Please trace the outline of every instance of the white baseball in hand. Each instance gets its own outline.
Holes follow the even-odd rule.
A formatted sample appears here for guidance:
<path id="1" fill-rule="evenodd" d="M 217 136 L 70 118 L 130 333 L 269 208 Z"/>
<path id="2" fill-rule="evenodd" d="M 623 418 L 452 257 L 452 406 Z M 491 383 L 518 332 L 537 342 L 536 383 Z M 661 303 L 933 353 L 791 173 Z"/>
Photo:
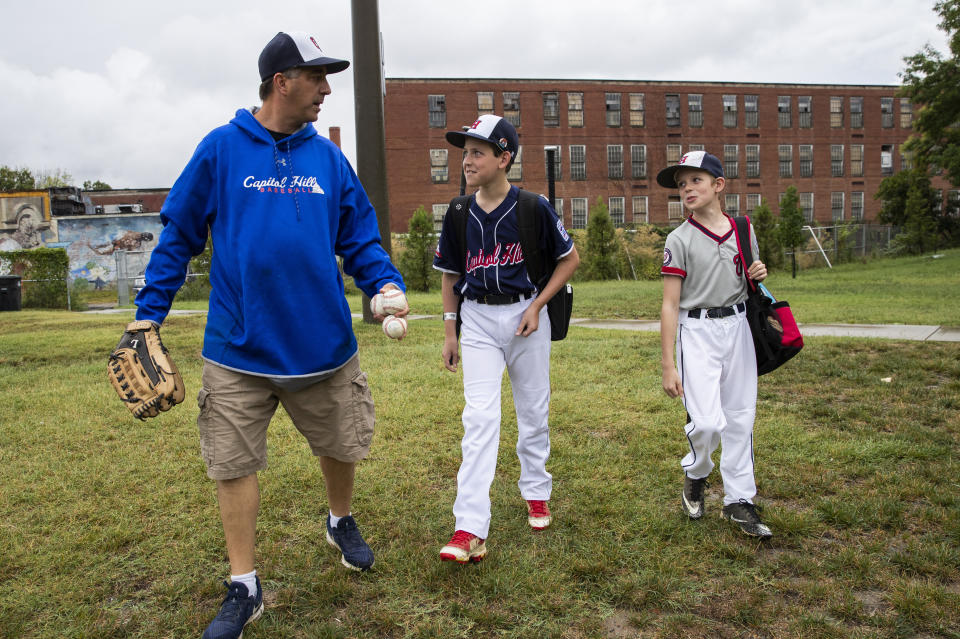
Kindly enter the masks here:
<path id="1" fill-rule="evenodd" d="M 370 307 L 373 314 L 382 316 L 391 315 L 408 310 L 408 304 L 404 293 L 400 289 L 391 288 L 384 292 L 376 294 L 371 300 Z"/>
<path id="2" fill-rule="evenodd" d="M 407 334 L 407 323 L 404 318 L 388 315 L 383 321 L 382 326 L 383 332 L 389 337 L 393 339 L 401 339 Z"/>

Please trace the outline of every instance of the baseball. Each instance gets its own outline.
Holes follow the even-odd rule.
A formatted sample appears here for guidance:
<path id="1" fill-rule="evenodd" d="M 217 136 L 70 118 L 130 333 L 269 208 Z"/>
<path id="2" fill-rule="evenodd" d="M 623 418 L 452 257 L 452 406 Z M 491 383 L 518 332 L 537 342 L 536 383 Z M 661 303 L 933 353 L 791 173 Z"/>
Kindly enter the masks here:
<path id="1" fill-rule="evenodd" d="M 370 306 L 373 314 L 382 316 L 391 315 L 404 311 L 408 309 L 408 304 L 404 294 L 401 290 L 390 288 L 386 292 L 377 294 L 371 299 Z"/>
<path id="2" fill-rule="evenodd" d="M 383 321 L 382 326 L 383 332 L 389 337 L 393 339 L 401 339 L 407 334 L 407 323 L 404 318 L 388 315 Z"/>

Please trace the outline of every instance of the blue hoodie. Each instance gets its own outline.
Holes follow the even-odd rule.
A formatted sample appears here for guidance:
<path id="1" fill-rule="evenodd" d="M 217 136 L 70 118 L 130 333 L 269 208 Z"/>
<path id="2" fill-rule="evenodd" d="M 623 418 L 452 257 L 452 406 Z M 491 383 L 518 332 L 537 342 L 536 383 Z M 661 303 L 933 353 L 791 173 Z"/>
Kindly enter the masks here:
<path id="1" fill-rule="evenodd" d="M 160 215 L 164 228 L 145 272 L 146 285 L 137 296 L 137 318 L 162 323 L 184 279 L 189 259 L 204 250 L 209 231 L 212 238 L 211 292 L 202 354 L 205 359 L 230 369 L 263 376 L 307 376 L 338 369 L 358 351 L 336 257 L 341 256 L 344 270 L 369 297 L 390 281 L 403 288 L 402 278 L 380 243 L 376 214 L 350 164 L 335 144 L 320 136 L 310 123 L 277 143 L 249 110 L 240 109 L 229 124 L 216 129 L 206 136 L 167 196 Z"/>

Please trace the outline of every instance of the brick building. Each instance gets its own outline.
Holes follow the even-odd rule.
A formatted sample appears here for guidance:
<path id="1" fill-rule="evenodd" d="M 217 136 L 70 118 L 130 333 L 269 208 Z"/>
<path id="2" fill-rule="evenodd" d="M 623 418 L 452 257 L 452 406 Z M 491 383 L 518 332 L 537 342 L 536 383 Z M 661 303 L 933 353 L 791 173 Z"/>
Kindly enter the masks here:
<path id="1" fill-rule="evenodd" d="M 445 141 L 444 133 L 472 122 L 479 113 L 495 113 L 514 121 L 520 136 L 521 151 L 510 175 L 512 182 L 532 191 L 547 193 L 545 146 L 558 148 L 555 190 L 558 209 L 569 228 L 585 228 L 590 207 L 601 197 L 618 225 L 638 223 L 675 224 L 684 216 L 676 192 L 656 185 L 656 172 L 690 150 L 706 149 L 723 160 L 726 174 L 725 207 L 730 214 L 749 213 L 765 198 L 775 212 L 780 198 L 790 184 L 797 188 L 805 218 L 826 226 L 835 221 L 876 220 L 881 204 L 873 198 L 883 178 L 910 165 L 901 148 L 912 131 L 913 108 L 909 102 L 895 96 L 897 86 L 613 81 L 589 80 L 430 79 L 387 78 L 385 104 L 388 185 L 392 231 L 405 233 L 411 213 L 420 205 L 431 211 L 438 226 L 450 198 L 459 192 L 461 153 Z M 934 180 L 934 188 L 949 189 L 942 181 Z"/>

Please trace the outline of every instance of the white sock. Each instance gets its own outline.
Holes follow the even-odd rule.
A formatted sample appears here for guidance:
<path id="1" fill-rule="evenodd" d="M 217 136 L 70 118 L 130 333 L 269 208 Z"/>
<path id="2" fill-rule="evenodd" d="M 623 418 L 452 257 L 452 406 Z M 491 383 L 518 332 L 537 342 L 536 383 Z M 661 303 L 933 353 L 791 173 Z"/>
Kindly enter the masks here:
<path id="1" fill-rule="evenodd" d="M 336 528 L 339 522 L 343 518 L 335 516 L 330 510 L 329 515 L 329 519 L 331 528 Z M 347 516 L 353 515 L 351 511 Z"/>
<path id="2" fill-rule="evenodd" d="M 249 597 L 253 597 L 257 596 L 258 592 L 256 581 L 256 569 L 250 572 L 242 575 L 231 575 L 231 582 L 236 582 L 243 583 L 247 588 Z"/>

